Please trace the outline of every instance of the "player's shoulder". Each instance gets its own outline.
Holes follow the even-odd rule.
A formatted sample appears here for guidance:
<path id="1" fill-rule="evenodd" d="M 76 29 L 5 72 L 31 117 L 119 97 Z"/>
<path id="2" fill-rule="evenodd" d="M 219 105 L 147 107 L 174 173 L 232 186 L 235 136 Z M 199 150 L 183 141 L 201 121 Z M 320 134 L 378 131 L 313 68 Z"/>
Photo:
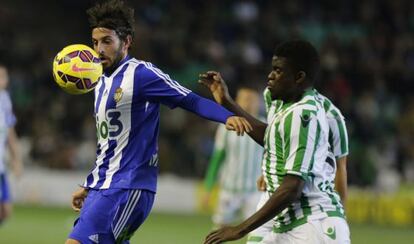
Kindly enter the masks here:
<path id="1" fill-rule="evenodd" d="M 327 97 L 320 93 L 317 94 L 321 102 L 324 109 L 327 114 L 328 117 L 337 118 L 342 118 L 343 120 L 343 115 L 340 109 Z"/>
<path id="2" fill-rule="evenodd" d="M 148 62 L 134 58 L 132 58 L 127 61 L 127 62 L 130 66 L 137 67 L 145 69 L 151 65 L 153 65 L 149 62 Z"/>
<path id="3" fill-rule="evenodd" d="M 291 105 L 291 110 L 294 111 L 301 111 L 305 110 L 317 112 L 316 111 L 321 108 L 319 99 L 315 91 L 311 90 L 308 91 L 306 91 L 304 96 L 303 96 L 301 100 Z"/>
<path id="4" fill-rule="evenodd" d="M 162 78 L 167 75 L 162 71 L 155 65 L 153 63 L 142 60 L 138 60 L 138 59 L 133 58 L 129 60 L 130 64 L 135 66 L 135 72 L 136 76 L 138 73 L 141 77 L 145 78 L 154 77 L 158 77 Z"/>

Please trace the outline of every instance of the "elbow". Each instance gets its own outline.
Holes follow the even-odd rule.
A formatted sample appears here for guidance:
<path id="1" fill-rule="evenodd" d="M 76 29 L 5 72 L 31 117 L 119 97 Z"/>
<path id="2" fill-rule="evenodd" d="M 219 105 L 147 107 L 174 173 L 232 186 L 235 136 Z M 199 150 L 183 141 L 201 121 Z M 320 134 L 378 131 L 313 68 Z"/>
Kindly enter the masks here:
<path id="1" fill-rule="evenodd" d="M 299 200 L 302 193 L 301 189 L 296 188 L 292 187 L 293 188 L 286 188 L 282 190 L 280 192 L 283 197 L 281 198 L 285 199 L 282 201 L 287 205 L 288 205 L 294 202 Z"/>
<path id="2" fill-rule="evenodd" d="M 302 188 L 298 187 L 294 188 L 293 188 L 288 192 L 287 197 L 288 202 L 290 202 L 291 203 L 296 201 L 299 200 L 302 194 Z"/>
<path id="3" fill-rule="evenodd" d="M 289 179 L 291 179 L 290 184 L 287 184 L 286 191 L 286 198 L 290 203 L 299 200 L 302 195 L 304 185 L 304 181 L 299 178 L 295 177 L 291 178 Z"/>
<path id="4" fill-rule="evenodd" d="M 286 204 L 290 204 L 299 200 L 302 195 L 303 188 L 304 186 L 304 180 L 297 176 L 291 175 L 286 175 L 279 189 L 280 189 L 281 192 L 280 192 L 284 199 Z"/>

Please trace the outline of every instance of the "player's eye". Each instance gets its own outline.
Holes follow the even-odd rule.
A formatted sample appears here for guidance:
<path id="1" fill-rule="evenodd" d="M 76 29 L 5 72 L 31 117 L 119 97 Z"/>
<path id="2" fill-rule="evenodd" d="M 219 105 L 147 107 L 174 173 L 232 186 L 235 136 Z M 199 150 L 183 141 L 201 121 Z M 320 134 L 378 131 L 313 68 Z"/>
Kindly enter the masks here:
<path id="1" fill-rule="evenodd" d="M 281 69 L 277 68 L 273 70 L 275 71 L 274 72 L 278 75 L 280 75 L 282 73 Z"/>
<path id="2" fill-rule="evenodd" d="M 110 39 L 104 39 L 102 42 L 105 44 L 111 44 L 112 42 L 112 40 Z"/>

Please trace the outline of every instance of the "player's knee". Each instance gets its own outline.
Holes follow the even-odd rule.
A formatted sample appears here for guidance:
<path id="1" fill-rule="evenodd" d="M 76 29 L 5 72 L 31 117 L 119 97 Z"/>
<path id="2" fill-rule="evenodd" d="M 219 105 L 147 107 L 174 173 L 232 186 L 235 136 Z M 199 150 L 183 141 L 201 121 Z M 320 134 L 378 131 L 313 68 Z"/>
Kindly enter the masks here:
<path id="1" fill-rule="evenodd" d="M 67 239 L 65 243 L 66 244 L 80 244 L 80 242 L 74 239 Z"/>

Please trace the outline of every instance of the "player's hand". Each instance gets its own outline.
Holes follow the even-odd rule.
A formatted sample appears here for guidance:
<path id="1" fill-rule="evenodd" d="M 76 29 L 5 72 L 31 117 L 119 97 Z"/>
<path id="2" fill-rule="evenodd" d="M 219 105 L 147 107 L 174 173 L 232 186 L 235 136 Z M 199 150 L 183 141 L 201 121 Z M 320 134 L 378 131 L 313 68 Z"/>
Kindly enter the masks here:
<path id="1" fill-rule="evenodd" d="M 198 82 L 202 84 L 209 89 L 213 96 L 216 102 L 222 105 L 226 102 L 224 101 L 230 100 L 231 98 L 229 94 L 227 86 L 225 82 L 222 78 L 220 73 L 215 71 L 208 71 L 208 72 L 200 74 L 199 73 L 199 78 Z"/>
<path id="2" fill-rule="evenodd" d="M 226 241 L 238 240 L 244 236 L 241 231 L 237 227 L 229 226 L 228 227 L 224 227 L 222 228 L 209 233 L 206 238 L 204 242 L 204 244 L 218 244 L 222 243 Z"/>
<path id="3" fill-rule="evenodd" d="M 83 203 L 88 194 L 88 190 L 84 188 L 82 188 L 72 194 L 72 209 L 76 211 L 77 212 L 79 212 L 83 205 Z"/>
<path id="4" fill-rule="evenodd" d="M 263 191 L 263 193 L 266 189 L 266 183 L 264 179 L 264 176 L 262 175 L 257 179 L 256 184 L 257 184 L 257 188 L 259 191 Z"/>
<path id="5" fill-rule="evenodd" d="M 247 133 L 253 130 L 253 129 L 251 125 L 245 118 L 237 116 L 231 116 L 227 119 L 226 124 L 226 129 L 236 131 L 238 136 L 243 136 L 245 132 Z"/>

